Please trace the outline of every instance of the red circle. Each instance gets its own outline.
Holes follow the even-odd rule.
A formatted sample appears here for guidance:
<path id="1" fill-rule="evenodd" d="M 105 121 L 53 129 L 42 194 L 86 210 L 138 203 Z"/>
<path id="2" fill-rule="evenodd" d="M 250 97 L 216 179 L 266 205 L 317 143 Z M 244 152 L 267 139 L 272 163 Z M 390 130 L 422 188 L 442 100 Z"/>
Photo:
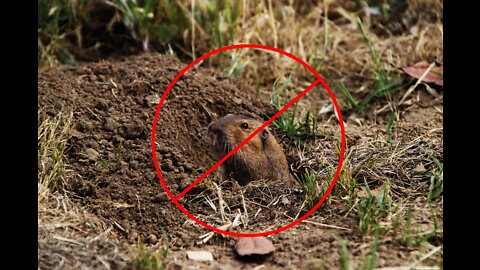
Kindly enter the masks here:
<path id="1" fill-rule="evenodd" d="M 210 52 L 194 60 L 181 71 L 176 76 L 169 85 L 162 96 L 155 113 L 152 128 L 152 138 L 151 142 L 152 150 L 152 156 L 156 171 L 162 185 L 170 198 L 176 204 L 178 208 L 194 221 L 203 226 L 216 232 L 232 236 L 241 237 L 250 237 L 265 236 L 280 232 L 296 225 L 312 214 L 323 202 L 330 193 L 334 186 L 339 176 L 344 158 L 345 146 L 346 144 L 344 127 L 342 115 L 338 104 L 332 92 L 326 83 L 316 71 L 301 59 L 289 53 L 279 49 L 263 45 L 251 44 L 240 44 L 238 45 L 227 46 Z M 323 196 L 311 210 L 295 221 L 283 227 L 270 231 L 259 233 L 237 233 L 220 230 L 201 221 L 187 211 L 175 198 L 168 188 L 163 178 L 157 161 L 155 141 L 156 129 L 158 118 L 162 105 L 166 98 L 169 92 L 180 77 L 193 66 L 209 56 L 216 54 L 220 52 L 240 48 L 251 48 L 268 50 L 282 54 L 293 59 L 312 72 L 317 78 L 327 91 L 334 105 L 340 125 L 341 133 L 341 147 L 339 160 L 335 174 L 331 184 Z"/>

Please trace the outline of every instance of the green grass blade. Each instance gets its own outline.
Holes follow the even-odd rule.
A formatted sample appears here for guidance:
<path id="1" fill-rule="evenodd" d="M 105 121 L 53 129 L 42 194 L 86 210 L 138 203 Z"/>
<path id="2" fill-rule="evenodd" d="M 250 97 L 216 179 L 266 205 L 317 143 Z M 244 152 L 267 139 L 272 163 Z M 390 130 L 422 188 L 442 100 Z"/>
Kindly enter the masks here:
<path id="1" fill-rule="evenodd" d="M 387 142 L 390 143 L 391 143 L 392 139 L 392 128 L 395 117 L 395 115 L 393 112 L 389 114 L 389 117 L 387 125 Z"/>
<path id="2" fill-rule="evenodd" d="M 376 260 L 376 256 L 378 245 L 378 229 L 376 229 L 375 232 L 374 241 L 372 247 L 370 259 L 368 268 L 369 270 L 373 270 L 375 267 Z"/>
<path id="3" fill-rule="evenodd" d="M 350 270 L 349 263 L 349 252 L 347 247 L 344 241 L 338 234 L 339 233 L 333 233 L 333 235 L 337 241 L 339 245 L 340 249 L 340 255 L 339 262 L 342 270 Z"/>

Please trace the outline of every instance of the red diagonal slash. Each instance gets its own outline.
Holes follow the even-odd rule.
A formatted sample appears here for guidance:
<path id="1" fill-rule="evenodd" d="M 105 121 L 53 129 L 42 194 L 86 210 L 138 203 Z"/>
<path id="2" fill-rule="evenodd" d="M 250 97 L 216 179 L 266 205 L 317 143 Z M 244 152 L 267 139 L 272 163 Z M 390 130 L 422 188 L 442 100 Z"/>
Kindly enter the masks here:
<path id="1" fill-rule="evenodd" d="M 238 150 L 263 129 L 278 117 L 286 110 L 315 86 L 321 81 L 317 80 L 314 82 L 293 99 L 272 117 L 256 130 L 248 137 L 237 146 L 201 176 L 185 189 L 177 196 L 173 199 L 178 200 L 183 196 L 207 176 L 214 170 L 224 162 Z"/>

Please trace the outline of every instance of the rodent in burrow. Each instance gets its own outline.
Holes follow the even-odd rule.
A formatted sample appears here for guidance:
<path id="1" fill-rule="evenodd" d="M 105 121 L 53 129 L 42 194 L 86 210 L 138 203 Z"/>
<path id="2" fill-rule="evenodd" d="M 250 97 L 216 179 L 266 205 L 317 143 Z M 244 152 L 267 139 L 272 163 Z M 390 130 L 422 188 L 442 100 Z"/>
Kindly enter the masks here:
<path id="1" fill-rule="evenodd" d="M 232 156 L 222 163 L 223 175 L 225 179 L 234 178 L 242 187 L 254 180 L 280 180 L 286 183 L 287 186 L 292 186 L 295 182 L 293 177 L 289 170 L 285 154 L 272 133 L 266 127 L 255 136 L 232 155 Z M 213 153 L 216 159 L 220 160 L 237 146 L 263 124 L 251 117 L 229 114 L 209 124 L 207 131 L 207 136 L 212 146 Z"/>

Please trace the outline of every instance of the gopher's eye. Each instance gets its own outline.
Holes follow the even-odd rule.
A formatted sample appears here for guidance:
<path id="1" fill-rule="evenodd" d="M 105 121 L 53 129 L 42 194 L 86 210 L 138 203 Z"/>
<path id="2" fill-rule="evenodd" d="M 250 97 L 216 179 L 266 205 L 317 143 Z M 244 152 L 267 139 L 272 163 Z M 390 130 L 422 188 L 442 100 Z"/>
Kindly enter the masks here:
<path id="1" fill-rule="evenodd" d="M 246 129 L 250 128 L 249 127 L 248 123 L 242 123 L 241 126 L 241 128 Z"/>

